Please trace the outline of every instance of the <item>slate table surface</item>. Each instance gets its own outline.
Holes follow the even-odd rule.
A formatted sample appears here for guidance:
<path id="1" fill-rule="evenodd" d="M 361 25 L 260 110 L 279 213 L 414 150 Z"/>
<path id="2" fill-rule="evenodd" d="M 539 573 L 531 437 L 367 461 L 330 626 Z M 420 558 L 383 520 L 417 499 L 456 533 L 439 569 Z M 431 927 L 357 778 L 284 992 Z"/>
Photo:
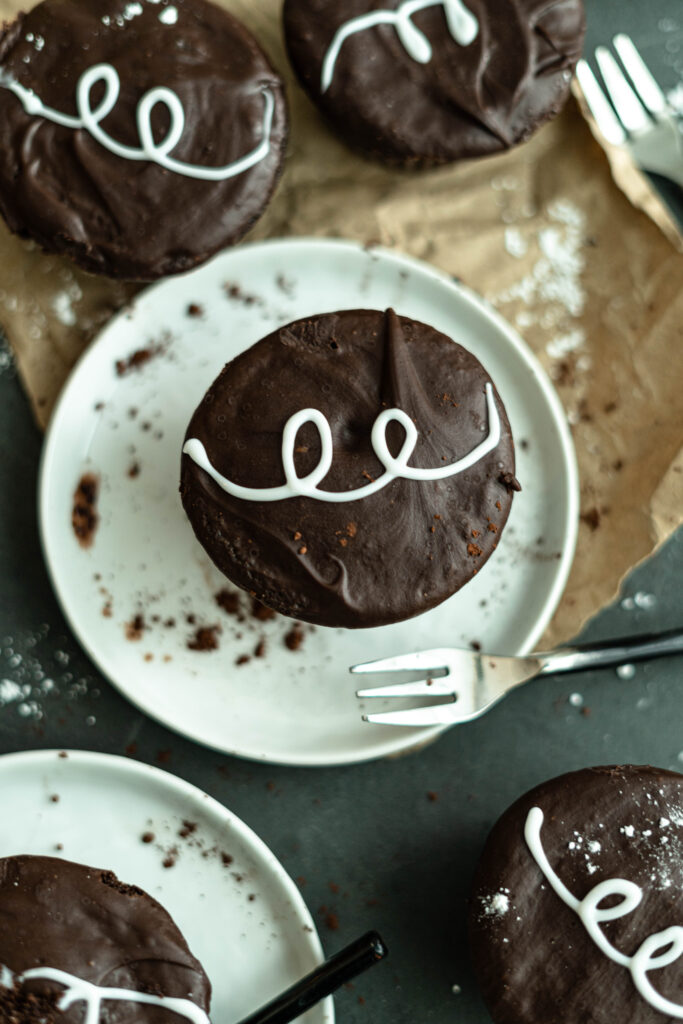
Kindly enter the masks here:
<path id="1" fill-rule="evenodd" d="M 133 756 L 182 776 L 228 806 L 261 836 L 293 876 L 307 879 L 303 894 L 318 923 L 326 952 L 331 953 L 369 928 L 379 929 L 390 949 L 390 959 L 336 997 L 339 1024 L 489 1024 L 490 1020 L 477 992 L 468 960 L 465 929 L 467 890 L 486 835 L 498 815 L 526 789 L 561 772 L 591 765 L 631 762 L 683 769 L 682 661 L 674 659 L 638 666 L 634 678 L 622 681 L 614 671 L 543 680 L 518 691 L 480 721 L 450 733 L 418 755 L 360 766 L 318 770 L 278 768 L 226 758 L 179 738 L 137 712 L 99 674 L 70 635 L 50 587 L 39 544 L 36 515 L 36 487 L 41 441 L 17 377 L 0 352 L 0 678 L 14 679 L 7 648 L 20 655 L 28 645 L 47 673 L 60 673 L 66 654 L 74 681 L 85 680 L 81 697 L 68 689 L 42 699 L 43 718 L 21 714 L 16 700 L 0 708 L 0 753 L 45 747 L 86 749 Z M 619 601 L 590 624 L 584 638 L 592 640 L 683 626 L 683 532 L 629 578 Z M 683 81 L 683 2 L 674 0 L 589 0 L 589 48 L 609 39 L 617 27 L 631 32 L 668 91 Z M 319 910 L 323 906 L 336 915 L 339 927 L 331 931 Z"/>

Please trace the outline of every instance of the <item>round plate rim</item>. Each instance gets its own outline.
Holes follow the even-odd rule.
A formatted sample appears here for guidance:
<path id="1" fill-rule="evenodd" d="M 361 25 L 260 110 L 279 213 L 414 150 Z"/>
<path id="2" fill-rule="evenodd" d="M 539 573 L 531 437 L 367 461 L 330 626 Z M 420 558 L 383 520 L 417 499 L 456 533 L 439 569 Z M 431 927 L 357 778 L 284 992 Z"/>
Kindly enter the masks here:
<path id="1" fill-rule="evenodd" d="M 533 352 L 515 329 L 490 303 L 461 281 L 418 258 L 380 246 L 369 246 L 353 240 L 311 236 L 262 240 L 243 244 L 237 249 L 225 250 L 208 263 L 185 274 L 159 281 L 142 291 L 107 322 L 74 364 L 55 405 L 45 435 L 40 461 L 38 487 L 38 518 L 40 542 L 51 583 L 60 607 L 73 634 L 101 673 L 134 707 L 171 730 L 207 748 L 252 761 L 292 767 L 328 767 L 363 763 L 418 750 L 447 731 L 451 726 L 424 727 L 416 739 L 414 730 L 406 730 L 405 742 L 398 738 L 392 743 L 378 743 L 362 752 L 333 756 L 293 754 L 289 757 L 258 755 L 211 743 L 157 708 L 152 708 L 121 686 L 113 676 L 102 668 L 101 660 L 85 633 L 75 622 L 63 593 L 51 558 L 47 535 L 50 515 L 47 498 L 49 474 L 57 439 L 59 425 L 78 377 L 96 349 L 140 303 L 153 301 L 156 292 L 178 278 L 189 278 L 211 265 L 245 250 L 306 249 L 313 246 L 336 252 L 377 257 L 431 278 L 452 291 L 473 311 L 494 325 L 530 371 L 548 406 L 558 432 L 568 492 L 568 509 L 561 554 L 553 581 L 534 626 L 520 642 L 517 654 L 528 654 L 543 634 L 557 608 L 567 583 L 574 559 L 578 537 L 580 504 L 580 485 L 577 458 L 566 413 L 548 375 Z"/>
<path id="2" fill-rule="evenodd" d="M 46 769 L 56 763 L 100 767 L 143 779 L 151 778 L 180 796 L 200 802 L 202 808 L 226 823 L 268 868 L 273 872 L 304 927 L 302 933 L 304 943 L 308 946 L 313 957 L 320 966 L 326 958 L 314 920 L 298 888 L 274 853 L 249 825 L 214 797 L 182 778 L 172 773 L 132 758 L 102 752 L 64 748 L 56 748 L 13 752 L 0 755 L 0 774 L 7 765 L 17 764 Z M 335 1024 L 334 1002 L 331 996 L 319 1004 L 329 1018 L 329 1024 Z"/>

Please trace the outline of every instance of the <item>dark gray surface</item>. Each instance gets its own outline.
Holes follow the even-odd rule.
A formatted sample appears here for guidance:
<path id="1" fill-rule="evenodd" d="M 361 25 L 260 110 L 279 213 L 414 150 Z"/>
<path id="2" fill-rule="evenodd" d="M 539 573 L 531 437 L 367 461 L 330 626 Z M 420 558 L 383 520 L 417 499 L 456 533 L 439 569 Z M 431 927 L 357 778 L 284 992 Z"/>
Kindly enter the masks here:
<path id="1" fill-rule="evenodd" d="M 619 762 L 654 763 L 663 767 L 680 767 L 682 752 L 680 660 L 639 667 L 633 680 L 621 681 L 614 672 L 539 682 L 515 694 L 483 720 L 450 733 L 417 756 L 350 768 L 309 770 L 275 768 L 223 758 L 179 738 L 140 715 L 101 678 L 70 636 L 51 592 L 39 546 L 35 513 L 37 469 L 41 440 L 12 370 L 0 373 L 0 677 L 31 687 L 31 693 L 0 708 L 0 753 L 40 747 L 68 747 L 124 754 L 127 748 L 141 761 L 160 764 L 204 789 L 236 812 L 266 841 L 294 878 L 304 877 L 303 894 L 318 921 L 325 946 L 330 953 L 368 928 L 378 928 L 391 949 L 390 959 L 337 998 L 339 1024 L 423 1024 L 486 1024 L 489 1019 L 477 995 L 467 960 L 465 914 L 468 886 L 487 831 L 502 810 L 526 789 L 558 773 L 588 765 Z M 608 610 L 586 632 L 590 639 L 668 628 L 681 624 L 680 599 L 683 570 L 683 532 L 628 582 L 626 593 L 640 600 Z M 339 916 L 339 930 L 328 929 L 322 907 Z M 567 701 L 572 692 L 581 694 L 590 716 Z M 56 684 L 45 693 L 45 677 Z"/>
<path id="2" fill-rule="evenodd" d="M 483 720 L 453 732 L 417 756 L 352 768 L 315 770 L 273 768 L 223 758 L 179 738 L 140 715 L 105 682 L 71 638 L 52 594 L 39 547 L 35 509 L 40 438 L 12 370 L 6 370 L 0 349 L 0 694 L 5 679 L 25 685 L 32 691 L 0 708 L 0 753 L 40 747 L 68 747 L 124 754 L 127 750 L 144 763 L 158 764 L 191 781 L 230 807 L 264 839 L 294 878 L 306 879 L 301 891 L 319 923 L 325 947 L 330 953 L 368 928 L 378 928 L 391 949 L 390 959 L 336 998 L 339 1024 L 489 1024 L 476 990 L 466 954 L 465 915 L 468 886 L 486 833 L 502 810 L 528 788 L 561 772 L 589 765 L 619 762 L 651 763 L 670 768 L 682 767 L 681 661 L 660 662 L 638 668 L 632 680 L 620 680 L 614 672 L 540 682 L 516 693 Z M 590 640 L 682 625 L 683 532 L 628 582 L 625 595 L 638 598 L 604 612 L 585 633 Z M 672 0 L 591 0 L 590 48 L 620 28 L 633 32 L 667 88 L 673 88 L 683 72 L 683 1 Z M 322 906 L 339 916 L 338 931 L 327 928 Z M 572 693 L 583 695 L 584 709 L 568 702 Z M 660 22 L 677 17 L 677 28 L 666 31 Z M 650 27 L 643 32 L 643 10 L 649 11 Z"/>

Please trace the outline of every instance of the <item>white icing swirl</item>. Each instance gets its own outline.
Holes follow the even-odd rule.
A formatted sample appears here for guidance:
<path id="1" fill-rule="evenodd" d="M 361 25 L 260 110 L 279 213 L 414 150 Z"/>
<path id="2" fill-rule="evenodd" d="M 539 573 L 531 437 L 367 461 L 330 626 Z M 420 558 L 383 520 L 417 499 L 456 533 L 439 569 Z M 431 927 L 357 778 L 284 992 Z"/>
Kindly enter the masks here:
<path id="1" fill-rule="evenodd" d="M 193 1024 L 210 1024 L 210 1019 L 199 1006 L 187 999 L 151 995 L 133 990 L 101 987 L 61 970 L 48 967 L 34 968 L 16 976 L 3 965 L 0 969 L 0 984 L 7 988 L 33 980 L 42 980 L 55 983 L 64 987 L 65 991 L 59 998 L 56 1005 L 60 1011 L 66 1011 L 76 1003 L 84 1002 L 86 1009 L 83 1024 L 99 1024 L 102 1002 L 127 1002 L 164 1008 Z"/>
<path id="2" fill-rule="evenodd" d="M 553 870 L 545 853 L 541 838 L 544 815 L 540 808 L 534 807 L 529 812 L 525 827 L 525 839 L 534 859 L 557 896 L 578 915 L 590 937 L 606 957 L 629 970 L 636 988 L 644 1000 L 660 1013 L 683 1020 L 683 1007 L 666 999 L 655 990 L 647 976 L 650 971 L 661 969 L 672 964 L 683 955 L 683 927 L 673 926 L 645 938 L 634 955 L 630 958 L 612 946 L 600 928 L 603 922 L 617 920 L 633 912 L 642 900 L 643 892 L 635 883 L 621 879 L 608 879 L 595 886 L 582 900 L 578 900 L 568 889 Z M 612 896 L 621 897 L 621 901 L 609 909 L 600 909 L 600 904 Z"/>
<path id="3" fill-rule="evenodd" d="M 397 408 L 384 410 L 376 420 L 371 434 L 372 446 L 385 471 L 378 479 L 358 489 L 339 492 L 323 491 L 318 486 L 328 474 L 333 462 L 333 445 L 331 429 L 326 417 L 318 410 L 306 409 L 294 414 L 285 425 L 282 442 L 282 461 L 287 484 L 270 488 L 250 488 L 236 484 L 219 473 L 210 462 L 204 446 L 198 439 L 189 439 L 182 450 L 229 495 L 242 500 L 264 502 L 275 502 L 297 497 L 307 497 L 331 503 L 345 503 L 364 499 L 376 493 L 398 478 L 426 482 L 446 479 L 468 470 L 492 452 L 500 444 L 501 426 L 491 384 L 486 384 L 486 394 L 489 429 L 488 437 L 471 452 L 453 464 L 432 469 L 409 468 L 408 463 L 414 452 L 418 441 L 418 431 L 408 415 Z M 321 443 L 321 457 L 315 469 L 305 477 L 298 477 L 294 458 L 297 434 L 303 425 L 310 422 L 317 427 Z M 394 458 L 388 448 L 387 432 L 390 422 L 398 422 L 404 428 L 406 436 L 399 455 Z"/>
<path id="4" fill-rule="evenodd" d="M 103 147 L 118 157 L 133 161 L 148 161 L 181 176 L 207 181 L 222 181 L 239 175 L 261 162 L 269 154 L 275 106 L 274 97 L 269 89 L 263 88 L 264 110 L 262 141 L 251 153 L 223 167 L 204 167 L 175 160 L 169 155 L 181 140 L 185 126 L 185 111 L 177 94 L 169 88 L 159 87 L 148 91 L 141 99 L 137 108 L 136 117 L 140 148 L 130 147 L 115 140 L 101 127 L 101 123 L 114 109 L 120 95 L 120 80 L 116 69 L 108 64 L 97 64 L 85 71 L 78 81 L 76 92 L 77 116 L 66 115 L 45 105 L 33 90 L 26 88 L 0 68 L 0 86 L 13 92 L 19 99 L 28 114 L 42 117 L 56 124 L 76 130 L 84 129 Z M 151 122 L 152 111 L 159 104 L 164 105 L 169 113 L 170 121 L 168 132 L 160 142 L 155 142 Z M 99 104 L 93 109 L 91 101 L 92 89 L 101 82 L 105 84 L 105 92 Z"/>
<path id="5" fill-rule="evenodd" d="M 443 6 L 450 34 L 461 46 L 468 46 L 476 39 L 479 32 L 479 22 L 473 13 L 467 8 L 462 0 L 405 0 L 396 10 L 376 10 L 360 16 L 342 25 L 336 33 L 324 59 L 322 72 L 321 91 L 325 94 L 333 81 L 336 64 L 344 44 L 352 35 L 383 24 L 394 26 L 402 44 L 411 58 L 419 63 L 426 64 L 432 60 L 432 47 L 426 35 L 412 23 L 412 18 L 418 11 L 435 6 Z"/>

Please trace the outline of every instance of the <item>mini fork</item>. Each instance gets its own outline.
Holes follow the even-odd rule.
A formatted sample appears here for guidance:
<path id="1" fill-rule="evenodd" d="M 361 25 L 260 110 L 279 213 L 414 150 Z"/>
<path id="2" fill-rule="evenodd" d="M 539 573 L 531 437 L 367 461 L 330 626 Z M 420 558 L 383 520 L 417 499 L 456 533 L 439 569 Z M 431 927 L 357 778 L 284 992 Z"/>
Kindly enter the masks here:
<path id="1" fill-rule="evenodd" d="M 613 41 L 614 48 L 621 61 L 621 66 L 609 47 L 601 46 L 596 49 L 595 56 L 609 99 L 603 90 L 589 64 L 583 59 L 577 66 L 577 78 L 587 103 L 602 134 L 608 142 L 625 148 L 642 170 L 658 174 L 683 187 L 683 138 L 674 112 L 629 35 L 617 34 Z"/>
<path id="2" fill-rule="evenodd" d="M 442 703 L 363 715 L 365 721 L 377 724 L 410 727 L 445 726 L 471 721 L 481 716 L 513 689 L 536 677 L 597 669 L 683 653 L 683 629 L 660 634 L 563 648 L 547 653 L 538 653 L 525 656 L 500 656 L 450 648 L 438 649 L 397 656 L 354 666 L 349 670 L 354 674 L 401 672 L 420 673 L 424 677 L 418 681 L 402 683 L 357 691 L 357 698 L 443 699 Z"/>

